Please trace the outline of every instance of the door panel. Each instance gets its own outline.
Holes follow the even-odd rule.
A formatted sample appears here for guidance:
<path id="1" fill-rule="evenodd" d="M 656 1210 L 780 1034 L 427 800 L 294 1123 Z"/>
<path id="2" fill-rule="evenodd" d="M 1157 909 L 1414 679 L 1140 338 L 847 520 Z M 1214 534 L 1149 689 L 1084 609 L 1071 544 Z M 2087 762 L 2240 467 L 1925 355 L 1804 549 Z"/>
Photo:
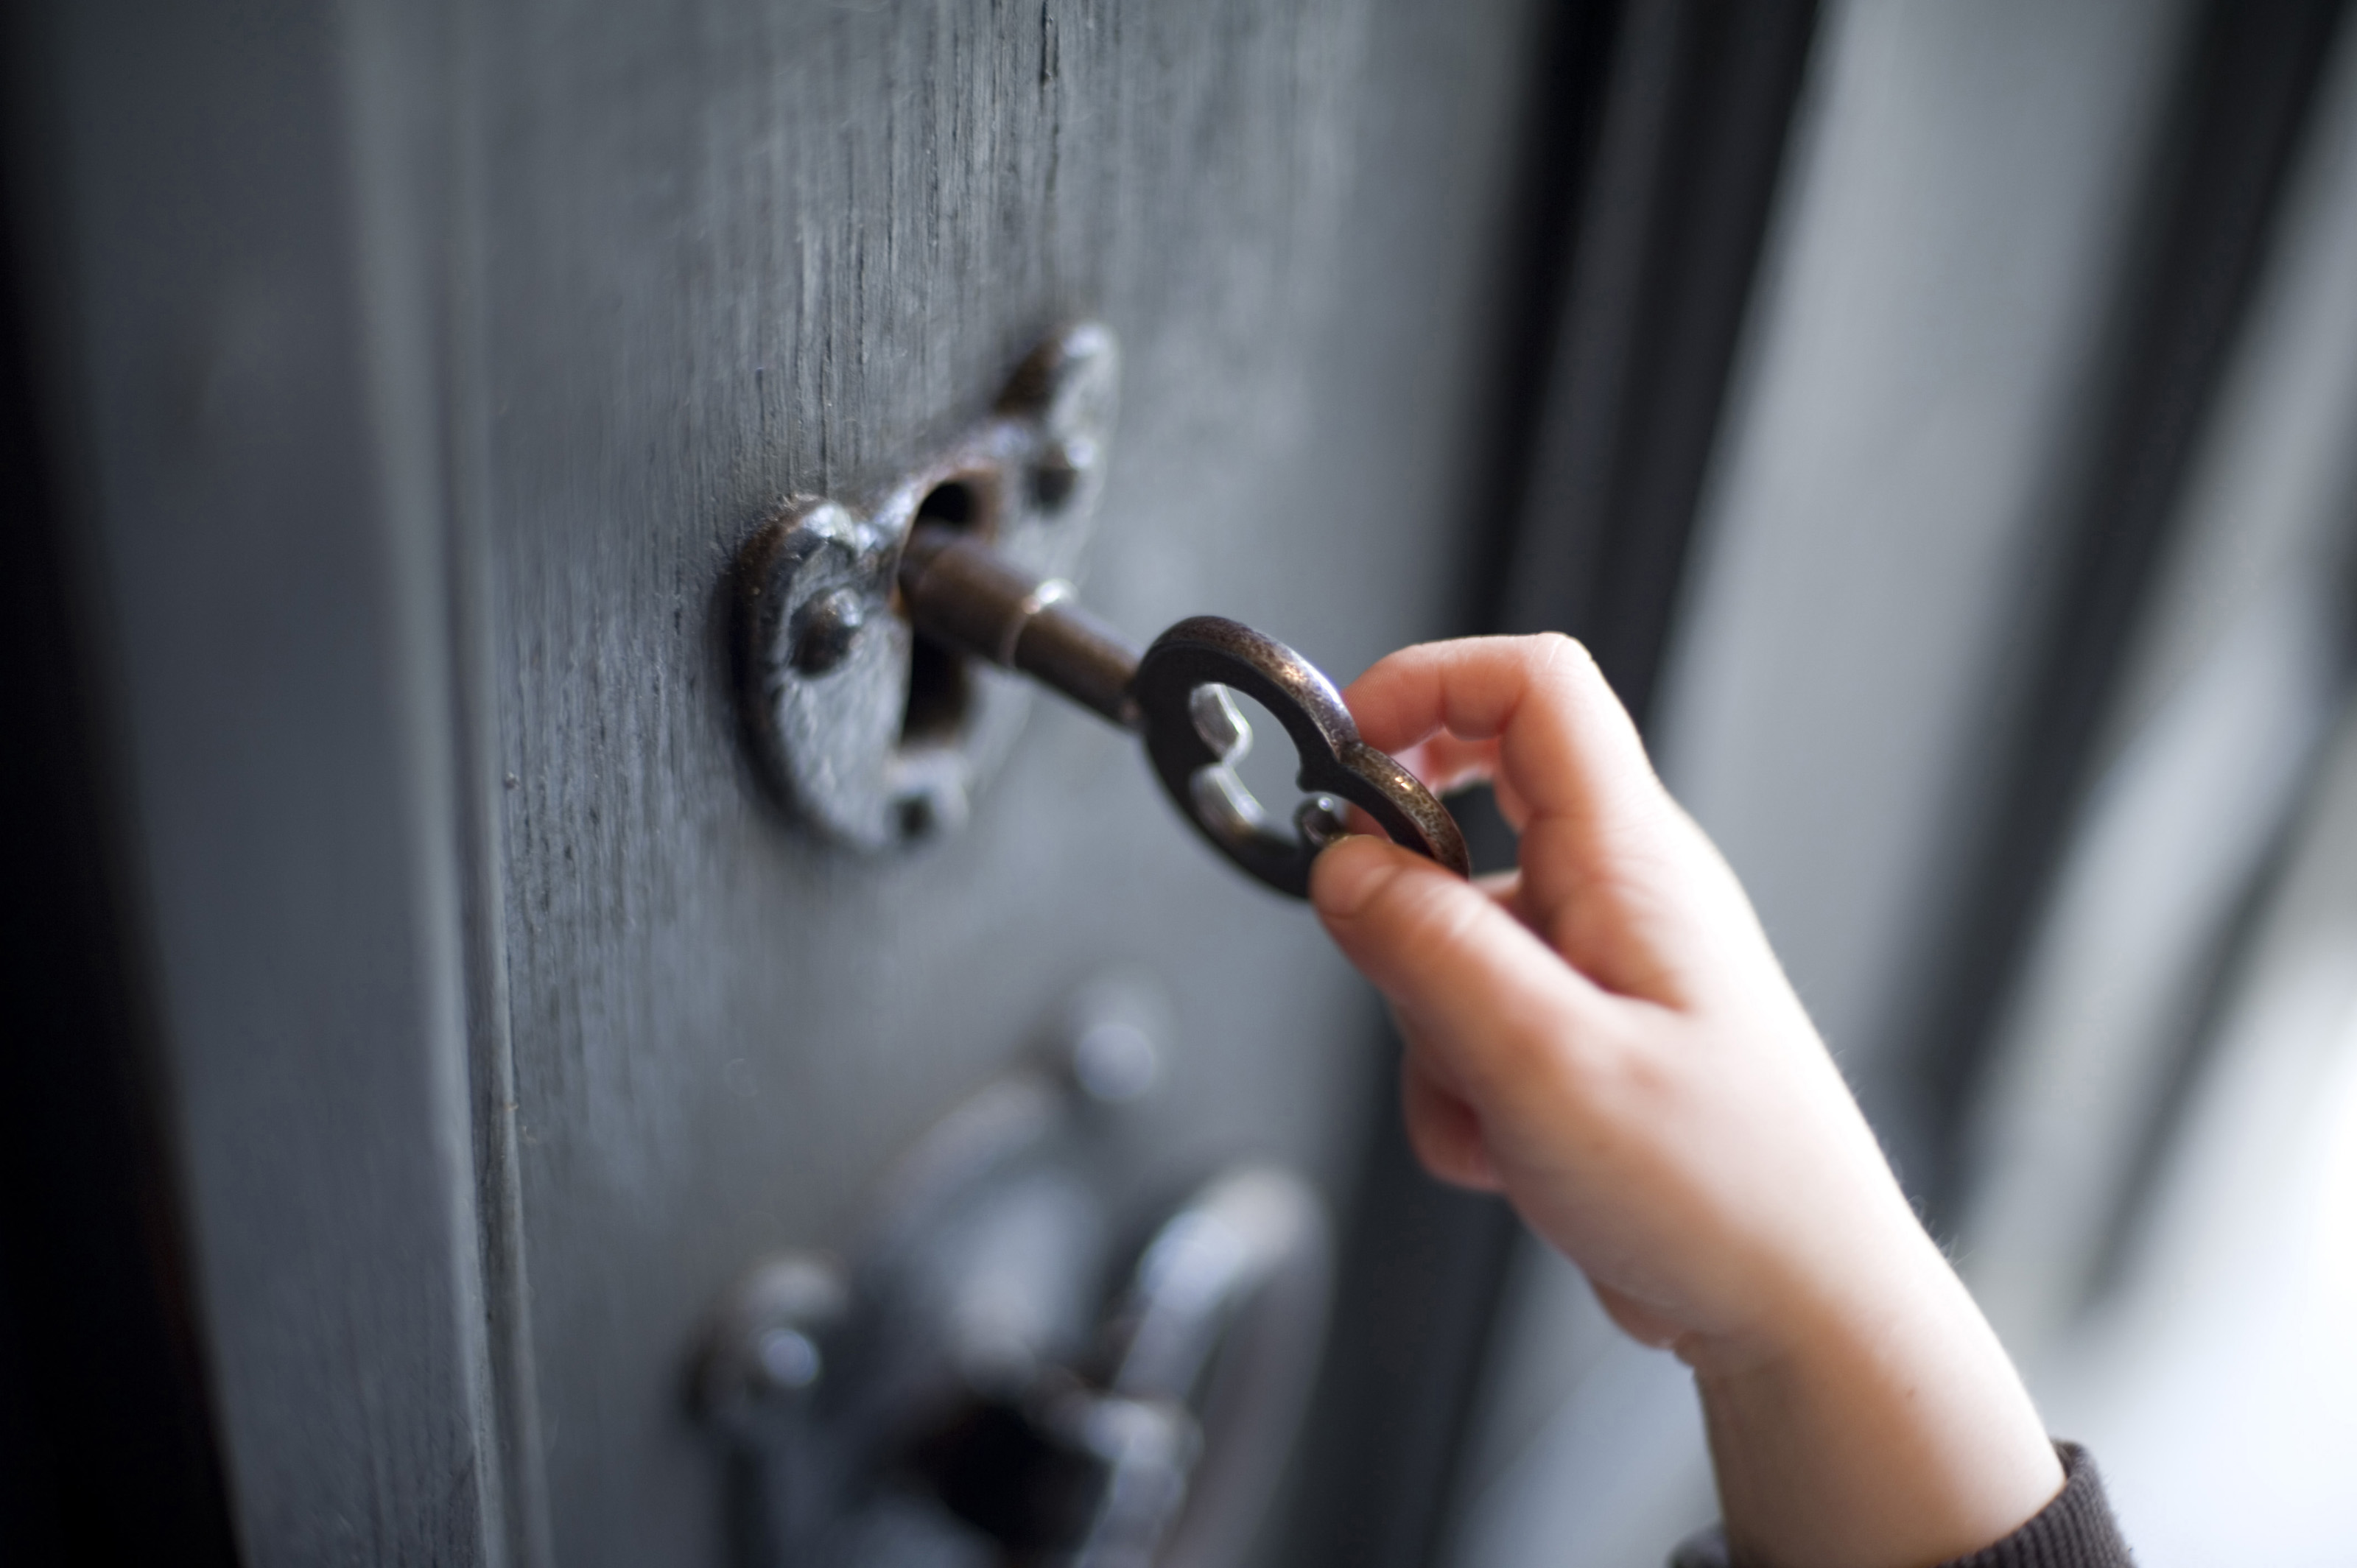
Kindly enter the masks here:
<path id="1" fill-rule="evenodd" d="M 1394 1115 L 1374 1008 L 1308 918 L 1213 858 L 1168 807 L 1134 741 L 1045 701 L 963 831 L 907 855 L 861 859 L 804 834 L 766 792 L 742 745 L 727 655 L 731 557 L 789 493 L 859 496 L 975 418 L 1025 351 L 1060 321 L 1103 320 L 1124 343 L 1125 390 L 1085 582 L 1092 607 L 1137 637 L 1196 611 L 1246 619 L 1345 678 L 1392 646 L 1467 625 L 1526 419 L 1498 402 L 1528 283 L 1525 182 L 1531 110 L 1566 25 L 1526 5 L 870 5 L 170 7 L 124 2 L 14 11 L 7 20 L 8 232 L 27 408 L 46 470 L 44 602 L 72 628 L 93 733 L 59 741 L 98 781 L 55 878 L 121 886 L 124 1025 L 104 1050 L 159 1174 L 137 1176 L 151 1340 L 190 1369 L 188 1464 L 214 1554 L 270 1562 L 708 1563 L 725 1560 L 722 1452 L 689 1409 L 689 1372 L 708 1313 L 749 1263 L 781 1249 L 852 1247 L 883 1172 L 954 1105 L 1039 1051 L 1072 989 L 1113 966 L 1151 975 L 1174 1006 L 1161 1090 L 1122 1151 L 1115 1199 L 1161 1202 L 1246 1155 L 1305 1171 L 1339 1214 L 1363 1164 L 1371 1115 Z M 1336 1462 L 1390 1504 L 1438 1491 L 1452 1429 L 1400 1420 L 1398 1390 L 1450 1359 L 1425 1357 L 1456 1275 L 1376 1227 L 1402 1278 L 1333 1429 L 1409 1453 L 1405 1467 Z M 157 1391 L 135 1383 L 75 1283 L 78 1339 L 44 1384 L 83 1404 L 78 1433 L 154 1415 Z M 126 1511 L 128 1539 L 189 1536 Z"/>
<path id="2" fill-rule="evenodd" d="M 564 1563 L 712 1562 L 720 1552 L 719 1466 L 684 1404 L 683 1370 L 705 1313 L 739 1270 L 781 1245 L 845 1245 L 888 1163 L 960 1099 L 1037 1048 L 1066 994 L 1108 965 L 1148 971 L 1176 1004 L 1165 1081 L 1130 1157 L 1138 1191 L 1167 1191 L 1238 1154 L 1275 1155 L 1337 1188 L 1355 1146 L 1372 1040 L 1363 996 L 1301 908 L 1257 890 L 1204 852 L 1164 803 L 1132 740 L 1046 702 L 962 832 L 909 854 L 866 859 L 820 844 L 768 801 L 741 746 L 726 660 L 726 567 L 736 546 L 788 492 L 850 495 L 889 478 L 984 410 L 1010 367 L 1051 325 L 1084 314 L 1110 324 L 1125 344 L 1125 398 L 1085 585 L 1095 608 L 1137 635 L 1207 609 L 1260 624 L 1344 677 L 1389 647 L 1448 627 L 1464 587 L 1454 489 L 1480 433 L 1470 349 L 1511 131 L 1518 7 L 1398 16 L 1359 5 L 993 10 L 974 5 L 598 16 L 520 5 L 473 22 L 471 349 L 498 733 L 508 1049 L 519 1231 L 490 1272 L 520 1307 L 506 1377 L 533 1380 L 510 1440 L 538 1444 L 553 1554 Z"/>

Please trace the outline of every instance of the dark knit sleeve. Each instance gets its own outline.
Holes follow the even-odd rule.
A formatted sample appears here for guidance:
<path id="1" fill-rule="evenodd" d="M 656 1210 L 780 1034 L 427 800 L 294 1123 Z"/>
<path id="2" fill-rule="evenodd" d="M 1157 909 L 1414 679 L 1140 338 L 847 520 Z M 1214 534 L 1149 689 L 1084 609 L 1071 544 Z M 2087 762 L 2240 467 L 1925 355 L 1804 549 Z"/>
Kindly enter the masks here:
<path id="1" fill-rule="evenodd" d="M 1946 1568 L 2132 1568 L 2133 1561 L 2107 1501 L 2093 1460 L 2078 1444 L 2057 1444 L 2067 1478 L 2063 1490 L 2037 1515 L 2003 1541 L 1943 1566 Z M 1682 1543 L 1671 1559 L 1671 1568 L 1732 1568 L 1722 1530 L 1714 1525 Z"/>
<path id="2" fill-rule="evenodd" d="M 1956 1561 L 1951 1568 L 2130 1568 L 2132 1558 L 2107 1500 L 2093 1457 L 2074 1444 L 2057 1444 L 2066 1473 L 2065 1487 L 2050 1504 L 2012 1535 L 1979 1552 Z"/>

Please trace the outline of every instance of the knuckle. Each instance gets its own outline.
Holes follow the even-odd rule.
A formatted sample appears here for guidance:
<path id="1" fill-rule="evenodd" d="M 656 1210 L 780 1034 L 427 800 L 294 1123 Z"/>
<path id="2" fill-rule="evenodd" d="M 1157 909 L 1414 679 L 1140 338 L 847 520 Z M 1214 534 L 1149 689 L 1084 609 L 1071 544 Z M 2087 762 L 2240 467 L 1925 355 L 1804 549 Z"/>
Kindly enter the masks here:
<path id="1" fill-rule="evenodd" d="M 1598 668 L 1592 652 L 1584 642 L 1560 631 L 1545 631 L 1531 635 L 1527 640 L 1537 659 L 1539 671 L 1544 675 L 1576 678 Z"/>
<path id="2" fill-rule="evenodd" d="M 1663 1049 L 1660 1040 L 1626 1036 L 1598 1043 L 1588 1058 L 1585 1075 L 1587 1091 L 1633 1124 L 1654 1124 L 1674 1117 L 1689 1094 L 1688 1073 L 1682 1053 Z"/>
<path id="3" fill-rule="evenodd" d="M 1395 876 L 1379 897 L 1388 907 L 1388 920 L 1401 941 L 1427 958 L 1457 952 L 1466 946 L 1485 912 L 1481 897 L 1460 896 L 1469 885 L 1410 869 Z"/>

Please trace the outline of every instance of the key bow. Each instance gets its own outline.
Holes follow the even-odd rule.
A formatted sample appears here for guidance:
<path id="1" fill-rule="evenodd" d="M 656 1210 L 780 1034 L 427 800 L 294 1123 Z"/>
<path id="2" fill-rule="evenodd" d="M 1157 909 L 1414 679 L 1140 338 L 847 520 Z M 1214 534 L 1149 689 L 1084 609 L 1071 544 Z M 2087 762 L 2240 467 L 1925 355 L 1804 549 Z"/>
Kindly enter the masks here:
<path id="1" fill-rule="evenodd" d="M 1278 891 L 1307 898 L 1311 865 L 1325 845 L 1346 830 L 1334 797 L 1361 808 L 1393 840 L 1463 875 L 1469 875 L 1469 853 L 1460 831 L 1446 808 L 1402 763 L 1364 742 L 1335 687 L 1320 671 L 1286 645 L 1233 620 L 1207 616 L 1184 619 L 1167 629 L 1145 652 L 1130 687 L 1154 768 L 1172 800 L 1203 836 L 1238 865 Z M 1314 795 L 1296 811 L 1294 834 L 1279 832 L 1231 768 L 1250 733 L 1218 691 L 1222 686 L 1249 695 L 1274 714 L 1288 734 L 1299 759 L 1298 785 Z"/>

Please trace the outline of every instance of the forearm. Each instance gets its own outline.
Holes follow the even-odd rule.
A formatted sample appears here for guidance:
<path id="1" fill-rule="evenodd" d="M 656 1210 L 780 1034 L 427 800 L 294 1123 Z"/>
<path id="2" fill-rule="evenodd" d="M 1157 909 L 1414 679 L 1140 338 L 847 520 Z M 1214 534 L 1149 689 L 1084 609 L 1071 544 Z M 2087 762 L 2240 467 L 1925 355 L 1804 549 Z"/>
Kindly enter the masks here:
<path id="1" fill-rule="evenodd" d="M 2011 1533 L 2056 1497 L 2065 1480 L 2060 1462 L 2009 1360 L 1959 1282 L 1919 1230 L 1901 1268 L 1889 1271 L 1871 1297 L 1826 1304 L 1788 1349 L 1729 1370 L 1704 1362 L 1697 1376 L 1733 1561 L 1748 1568 L 1922 1568 L 1975 1552 Z"/>
<path id="2" fill-rule="evenodd" d="M 1328 930 L 1402 1014 L 1412 1047 L 1405 1104 L 1414 1145 L 1437 1173 L 1506 1192 L 1527 1221 L 1586 1271 L 1614 1321 L 1649 1343 L 1673 1345 L 1697 1372 L 1737 1562 L 1769 1568 L 1899 1568 L 1936 1563 L 1995 1542 L 2037 1514 L 2064 1480 L 2035 1411 L 1989 1328 L 1908 1207 L 1841 1077 L 1785 981 L 1732 872 L 1654 777 L 1635 728 L 1583 650 L 1544 636 L 1427 646 L 1392 656 L 1352 686 L 1349 701 L 1370 746 L 1415 752 L 1411 765 L 1445 782 L 1488 776 L 1520 841 L 1519 878 L 1504 889 L 1475 887 L 1388 843 L 1349 839 L 1320 856 L 1311 891 Z"/>

